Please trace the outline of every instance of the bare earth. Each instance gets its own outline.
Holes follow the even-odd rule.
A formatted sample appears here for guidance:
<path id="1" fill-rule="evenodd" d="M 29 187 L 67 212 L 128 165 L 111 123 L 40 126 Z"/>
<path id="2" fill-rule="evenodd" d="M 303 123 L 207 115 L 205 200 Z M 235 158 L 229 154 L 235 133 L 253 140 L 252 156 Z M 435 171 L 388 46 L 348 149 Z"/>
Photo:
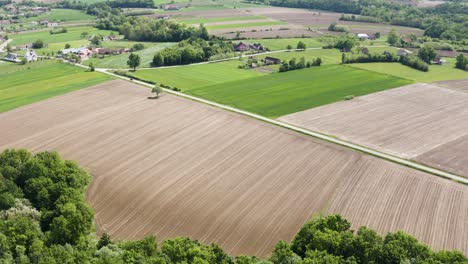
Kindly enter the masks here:
<path id="1" fill-rule="evenodd" d="M 468 167 L 465 161 L 468 154 L 468 148 L 457 147 L 457 142 L 468 135 L 468 94 L 427 84 L 416 84 L 356 98 L 350 101 L 341 102 L 296 113 L 279 118 L 280 120 L 337 137 L 400 157 L 419 160 L 434 167 L 442 167 L 452 172 L 468 176 Z"/>
<path id="2" fill-rule="evenodd" d="M 459 79 L 461 80 L 456 80 L 440 81 L 433 84 L 436 84 L 438 86 L 456 90 L 468 93 L 468 79 Z"/>
<path id="3" fill-rule="evenodd" d="M 303 223 L 313 215 L 330 212 L 340 213 L 352 220 L 355 227 L 366 224 L 383 232 L 403 229 L 436 248 L 456 248 L 468 253 L 468 190 L 465 186 L 334 145 L 322 142 L 300 134 L 236 114 L 166 94 L 158 100 L 148 100 L 149 90 L 121 81 L 114 81 L 94 87 L 47 100 L 0 114 L 0 150 L 11 147 L 24 147 L 33 151 L 56 150 L 66 158 L 76 160 L 90 170 L 95 179 L 88 192 L 88 200 L 95 209 L 98 234 L 105 231 L 119 239 L 140 238 L 148 234 L 154 234 L 160 239 L 182 236 L 189 236 L 207 243 L 216 242 L 232 254 L 254 254 L 266 257 L 279 239 L 291 240 Z"/>

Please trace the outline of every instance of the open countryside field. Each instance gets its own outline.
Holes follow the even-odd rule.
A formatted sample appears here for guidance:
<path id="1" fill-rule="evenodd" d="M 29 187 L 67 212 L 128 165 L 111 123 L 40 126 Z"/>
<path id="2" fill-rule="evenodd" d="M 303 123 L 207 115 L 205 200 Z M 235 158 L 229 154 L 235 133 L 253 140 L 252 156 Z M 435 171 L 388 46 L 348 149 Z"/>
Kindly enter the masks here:
<path id="1" fill-rule="evenodd" d="M 257 71 L 253 71 L 238 69 L 237 66 L 241 64 L 238 60 L 199 65 L 195 65 L 147 70 L 139 70 L 133 74 L 138 77 L 156 82 L 159 84 L 163 84 L 182 89 L 195 89 L 201 87 L 239 80 L 244 80 L 249 78 L 261 76 L 266 74 Z"/>
<path id="2" fill-rule="evenodd" d="M 398 63 L 371 63 L 353 64 L 349 64 L 350 66 L 373 71 L 392 75 L 412 80 L 419 82 L 431 82 L 449 80 L 460 79 L 464 79 L 468 78 L 468 72 L 454 68 L 455 63 L 455 59 L 451 58 L 444 58 L 447 62 L 443 65 L 429 65 L 429 72 L 424 72 L 402 65 Z"/>
<path id="3" fill-rule="evenodd" d="M 1 64 L 0 69 L 0 101 L 0 112 L 2 112 L 51 97 L 63 94 L 86 87 L 111 79 L 109 76 L 97 73 L 87 72 L 83 69 L 53 61 L 45 61 L 23 66 L 12 64 Z"/>
<path id="4" fill-rule="evenodd" d="M 321 42 L 320 42 L 318 38 L 281 38 L 277 39 L 252 39 L 242 40 L 243 42 L 254 43 L 260 43 L 264 46 L 268 48 L 272 51 L 279 50 L 283 50 L 287 49 L 287 46 L 290 45 L 294 48 L 296 48 L 298 42 L 301 41 L 306 44 L 306 47 L 309 48 L 317 47 L 321 47 L 325 44 Z"/>
<path id="5" fill-rule="evenodd" d="M 195 18 L 191 17 L 179 18 L 175 19 L 179 22 L 181 22 L 187 24 L 201 24 L 221 22 L 234 21 L 256 20 L 266 19 L 265 18 L 267 17 L 261 16 L 239 16 L 237 17 L 228 17 L 208 18 L 199 18 L 201 17 Z"/>
<path id="6" fill-rule="evenodd" d="M 211 23 L 207 23 L 206 28 L 209 30 L 233 29 L 240 29 L 252 27 L 276 26 L 279 25 L 287 25 L 287 23 L 286 22 L 278 21 L 270 21 L 254 22 L 255 20 L 248 23 L 225 23 L 221 24 L 211 25 Z"/>
<path id="7" fill-rule="evenodd" d="M 215 242 L 232 254 L 254 254 L 265 257 L 279 239 L 290 240 L 306 220 L 320 213 L 339 213 L 353 221 L 354 227 L 365 224 L 383 233 L 403 229 L 436 249 L 455 248 L 468 252 L 466 219 L 467 215 L 468 191 L 464 186 L 330 144 L 262 122 L 167 94 L 157 100 L 148 100 L 149 90 L 121 81 L 113 81 L 96 87 L 54 98 L 0 114 L 0 148 L 25 147 L 32 151 L 57 150 L 66 158 L 75 160 L 89 169 L 94 178 L 88 193 L 88 200 L 94 208 L 98 233 L 107 232 L 116 239 L 135 239 L 154 233 L 158 239 L 188 236 L 206 243 Z"/>
<path id="8" fill-rule="evenodd" d="M 40 21 L 42 19 L 46 19 L 54 21 L 65 22 L 91 21 L 96 19 L 94 18 L 96 17 L 86 14 L 84 11 L 68 9 L 52 9 L 51 11 L 44 14 L 42 14 L 36 17 L 22 18 L 21 21 L 22 22 Z"/>
<path id="9" fill-rule="evenodd" d="M 428 84 L 415 84 L 404 87 L 360 97 L 352 100 L 329 105 L 281 117 L 280 120 L 337 137 L 400 157 L 417 160 L 437 168 L 441 168 L 468 178 L 468 168 L 465 163 L 468 155 L 468 148 L 464 147 L 468 136 L 468 94 Z"/>
<path id="10" fill-rule="evenodd" d="M 220 103 L 225 104 L 269 117 L 276 117 L 343 100 L 347 95 L 363 95 L 408 84 L 410 81 L 388 75 L 374 73 L 369 71 L 362 71 L 349 67 L 337 65 L 328 65 L 318 67 L 292 71 L 284 73 L 277 73 L 253 78 L 197 88 L 182 88 L 184 92 L 190 94 Z"/>
<path id="11" fill-rule="evenodd" d="M 67 33 L 55 34 L 50 34 L 48 30 L 44 31 L 30 32 L 11 35 L 10 34 L 10 38 L 14 40 L 10 45 L 21 45 L 31 43 L 39 39 L 43 40 L 45 44 L 59 43 L 63 42 L 79 40 L 84 39 L 81 37 L 81 33 L 88 32 L 90 37 L 95 34 L 100 34 L 104 36 L 110 35 L 112 31 L 106 30 L 100 30 L 96 28 L 92 27 L 69 27 Z"/>
<path id="12" fill-rule="evenodd" d="M 87 60 L 82 63 L 89 66 L 89 63 L 93 63 L 95 67 L 104 68 L 128 68 L 127 62 L 128 60 L 129 54 L 125 53 L 124 54 L 107 56 L 101 59 L 99 58 L 92 58 Z M 141 62 L 140 67 L 151 67 L 151 63 L 153 59 L 153 55 L 165 48 L 176 44 L 174 43 L 144 43 L 146 48 L 132 53 L 137 54 L 141 57 Z M 110 46 L 116 47 L 117 45 L 111 41 L 103 42 L 103 44 L 106 43 Z"/>

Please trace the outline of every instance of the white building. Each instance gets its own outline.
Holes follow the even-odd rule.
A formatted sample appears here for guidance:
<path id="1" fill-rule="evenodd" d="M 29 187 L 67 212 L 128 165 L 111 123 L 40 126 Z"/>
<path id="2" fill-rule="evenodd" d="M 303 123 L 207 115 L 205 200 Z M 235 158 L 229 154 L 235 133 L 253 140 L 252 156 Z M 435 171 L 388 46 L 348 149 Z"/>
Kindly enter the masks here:
<path id="1" fill-rule="evenodd" d="M 47 27 L 58 27 L 59 25 L 59 23 L 57 22 L 48 22 L 47 25 Z"/>
<path id="2" fill-rule="evenodd" d="M 31 49 L 27 49 L 25 54 L 24 57 L 25 57 L 27 62 L 33 62 L 38 60 L 37 54 L 36 54 L 34 50 Z"/>
<path id="3" fill-rule="evenodd" d="M 357 37 L 361 40 L 365 40 L 369 39 L 369 35 L 364 33 L 361 33 L 357 34 Z"/>

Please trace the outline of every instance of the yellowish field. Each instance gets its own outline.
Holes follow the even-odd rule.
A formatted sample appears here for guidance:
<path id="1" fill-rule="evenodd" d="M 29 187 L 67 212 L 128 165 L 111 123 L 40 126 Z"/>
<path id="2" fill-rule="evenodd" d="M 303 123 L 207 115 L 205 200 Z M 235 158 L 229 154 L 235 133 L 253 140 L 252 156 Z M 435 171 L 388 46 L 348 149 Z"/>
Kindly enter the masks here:
<path id="1" fill-rule="evenodd" d="M 57 150 L 66 158 L 75 160 L 90 169 L 94 179 L 87 198 L 96 211 L 96 223 L 99 234 L 106 231 L 116 238 L 140 238 L 148 234 L 154 234 L 160 239 L 182 236 L 189 236 L 206 243 L 216 242 L 232 254 L 254 254 L 265 257 L 280 239 L 290 240 L 305 221 L 315 214 L 333 212 L 342 214 L 352 220 L 356 226 L 366 224 L 383 232 L 403 229 L 437 248 L 458 248 L 468 253 L 466 220 L 468 216 L 468 191 L 465 186 L 372 157 L 236 114 L 166 94 L 156 100 L 146 99 L 150 94 L 149 90 L 121 81 L 113 81 L 102 85 L 47 100 L 0 114 L 0 150 L 10 147 L 24 147 L 33 151 L 46 150 Z"/>

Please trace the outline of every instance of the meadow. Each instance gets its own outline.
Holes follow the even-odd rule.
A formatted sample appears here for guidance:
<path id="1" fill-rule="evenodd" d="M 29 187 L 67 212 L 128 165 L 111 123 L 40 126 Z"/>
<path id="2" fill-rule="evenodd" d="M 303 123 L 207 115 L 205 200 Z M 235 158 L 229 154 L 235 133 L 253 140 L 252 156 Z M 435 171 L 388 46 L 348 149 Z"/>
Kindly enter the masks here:
<path id="1" fill-rule="evenodd" d="M 412 82 L 408 80 L 387 75 L 340 65 L 330 65 L 281 73 L 275 73 L 267 75 L 233 81 L 227 81 L 214 85 L 193 87 L 188 81 L 186 87 L 180 86 L 185 93 L 228 105 L 273 118 L 319 106 L 342 100 L 349 95 L 359 96 L 401 86 Z"/>
<path id="2" fill-rule="evenodd" d="M 25 22 L 38 21 L 42 19 L 46 19 L 55 21 L 66 22 L 89 21 L 91 21 L 95 19 L 95 17 L 87 14 L 84 12 L 79 10 L 65 9 L 52 9 L 51 11 L 43 14 L 36 17 L 23 18 L 22 17 L 21 22 Z"/>
<path id="3" fill-rule="evenodd" d="M 114 68 L 112 69 L 121 68 L 128 68 L 127 62 L 128 60 L 129 54 L 120 54 L 122 55 L 108 56 L 101 59 L 99 58 L 92 58 L 82 62 L 84 64 L 89 65 L 89 63 L 93 63 L 95 67 L 104 68 Z M 133 53 L 140 55 L 141 59 L 140 67 L 151 67 L 151 64 L 154 54 L 167 47 L 174 45 L 176 43 L 143 43 L 146 48 L 142 50 L 134 52 Z M 115 48 L 120 47 L 118 43 L 112 43 L 115 41 L 110 41 L 106 42 L 103 42 L 103 46 Z M 122 44 L 128 44 L 130 43 L 120 42 Z M 130 47 L 134 45 L 132 45 L 125 47 Z"/>
<path id="4" fill-rule="evenodd" d="M 429 65 L 429 72 L 424 72 L 416 70 L 398 63 L 370 63 L 354 64 L 350 64 L 350 66 L 363 69 L 370 70 L 377 72 L 384 73 L 407 79 L 413 80 L 419 82 L 431 82 L 447 80 L 460 79 L 468 79 L 468 72 L 454 68 L 455 62 L 455 58 L 444 58 L 447 62 L 443 65 Z"/>
<path id="5" fill-rule="evenodd" d="M 244 80 L 249 78 L 261 76 L 266 74 L 255 71 L 239 69 L 237 67 L 241 62 L 235 60 L 218 63 L 215 63 L 167 68 L 144 70 L 139 70 L 133 74 L 144 79 L 154 81 L 158 83 L 180 88 L 183 90 L 188 89 L 192 89 L 239 80 Z"/>
<path id="6" fill-rule="evenodd" d="M 49 44 L 65 42 L 69 41 L 82 40 L 81 33 L 86 32 L 91 36 L 95 34 L 99 34 L 105 36 L 109 35 L 113 31 L 105 30 L 100 30 L 96 28 L 92 27 L 67 27 L 68 33 L 54 34 L 50 34 L 48 30 L 44 31 L 28 32 L 26 33 L 10 35 L 10 38 L 13 39 L 11 45 L 21 45 L 34 42 L 39 39 L 43 40 L 45 44 Z"/>
<path id="7" fill-rule="evenodd" d="M 81 68 L 52 61 L 44 61 L 31 64 L 23 65 L 10 64 L 4 63 L 0 64 L 0 98 L 0 112 L 6 111 L 54 96 L 63 94 L 86 87 L 94 85 L 110 79 L 108 75 L 92 72 L 86 72 Z"/>

